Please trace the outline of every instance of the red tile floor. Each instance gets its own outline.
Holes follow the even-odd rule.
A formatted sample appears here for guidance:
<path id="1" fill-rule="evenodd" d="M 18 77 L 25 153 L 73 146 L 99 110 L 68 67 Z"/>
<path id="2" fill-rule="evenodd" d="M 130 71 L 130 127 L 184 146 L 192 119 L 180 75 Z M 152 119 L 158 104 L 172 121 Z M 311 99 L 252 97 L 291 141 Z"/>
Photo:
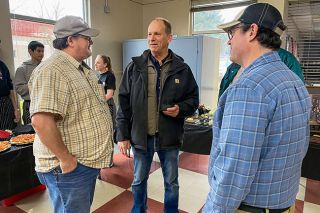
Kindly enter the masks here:
<path id="1" fill-rule="evenodd" d="M 114 161 L 115 166 L 113 168 L 103 169 L 101 174 L 102 180 L 97 180 L 95 195 L 91 211 L 95 213 L 116 212 L 130 212 L 133 197 L 130 190 L 130 186 L 133 176 L 133 160 L 122 156 L 119 154 L 115 154 Z M 200 212 L 205 201 L 209 188 L 207 178 L 207 168 L 209 156 L 186 153 L 181 153 L 180 158 L 179 170 L 180 192 L 179 208 L 180 212 Z M 316 181 L 304 178 L 300 179 L 300 188 L 296 202 L 296 213 L 320 213 L 320 181 Z M 163 193 L 164 195 L 162 175 L 157 155 L 155 155 L 150 174 L 148 185 L 148 212 L 152 213 L 163 212 Z M 31 212 L 33 213 L 52 212 L 48 198 L 47 192 L 41 192 L 36 194 L 18 202 L 14 206 L 8 207 L 0 206 L 0 213 L 14 213 Z"/>

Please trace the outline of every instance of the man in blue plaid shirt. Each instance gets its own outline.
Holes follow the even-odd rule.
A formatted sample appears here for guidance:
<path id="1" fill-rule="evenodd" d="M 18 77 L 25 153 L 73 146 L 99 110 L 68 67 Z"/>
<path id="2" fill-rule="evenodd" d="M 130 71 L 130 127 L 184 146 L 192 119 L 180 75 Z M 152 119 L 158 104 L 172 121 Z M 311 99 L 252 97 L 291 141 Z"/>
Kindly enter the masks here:
<path id="1" fill-rule="evenodd" d="M 287 212 L 293 212 L 296 195 L 298 192 L 302 161 L 306 153 L 309 142 L 309 120 L 311 105 L 309 95 L 302 81 L 282 62 L 276 51 L 281 45 L 280 35 L 286 27 L 278 10 L 269 4 L 265 3 L 258 3 L 249 6 L 230 23 L 220 25 L 220 28 L 227 32 L 229 37 L 228 44 L 231 48 L 230 57 L 232 61 L 244 67 L 243 73 L 239 77 L 220 97 L 218 108 L 214 116 L 213 129 L 213 140 L 209 165 L 209 178 L 210 190 L 203 212 L 221 212 L 225 213 L 232 212 L 268 212 L 272 213 Z"/>

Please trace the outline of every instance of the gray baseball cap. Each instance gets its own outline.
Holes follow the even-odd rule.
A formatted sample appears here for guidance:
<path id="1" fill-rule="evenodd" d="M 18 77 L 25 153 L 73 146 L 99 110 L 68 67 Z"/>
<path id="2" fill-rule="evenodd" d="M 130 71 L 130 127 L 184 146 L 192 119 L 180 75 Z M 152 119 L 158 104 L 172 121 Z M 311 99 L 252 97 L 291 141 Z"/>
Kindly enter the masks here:
<path id="1" fill-rule="evenodd" d="M 227 32 L 229 29 L 236 25 L 241 23 L 250 24 L 254 23 L 258 25 L 260 27 L 268 29 L 273 31 L 279 35 L 280 37 L 282 33 L 287 27 L 284 24 L 282 17 L 278 9 L 271 5 L 267 3 L 256 3 L 250 5 L 243 10 L 237 15 L 233 21 L 219 25 L 218 28 L 222 29 Z"/>
<path id="2" fill-rule="evenodd" d="M 99 35 L 100 31 L 96 29 L 90 28 L 88 24 L 84 22 L 84 21 L 81 17 L 73 16 L 64 16 L 56 22 L 55 26 L 53 31 L 56 38 L 64 38 L 72 35 L 79 34 L 90 37 L 95 37 Z"/>

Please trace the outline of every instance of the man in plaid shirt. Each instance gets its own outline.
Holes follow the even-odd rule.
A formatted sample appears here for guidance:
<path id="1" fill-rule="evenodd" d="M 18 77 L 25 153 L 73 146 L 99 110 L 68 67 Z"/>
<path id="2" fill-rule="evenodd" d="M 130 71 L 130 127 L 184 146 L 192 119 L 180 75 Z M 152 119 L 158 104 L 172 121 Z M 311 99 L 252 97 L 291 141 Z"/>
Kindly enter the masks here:
<path id="1" fill-rule="evenodd" d="M 209 183 L 211 188 L 202 212 L 226 213 L 241 212 L 268 212 L 272 213 L 287 212 L 293 212 L 296 195 L 298 191 L 302 160 L 306 153 L 309 142 L 309 120 L 311 105 L 308 93 L 303 83 L 281 60 L 276 51 L 281 45 L 280 35 L 286 27 L 278 10 L 269 4 L 265 3 L 257 3 L 249 6 L 237 16 L 235 20 L 219 27 L 228 33 L 229 39 L 231 61 L 240 65 L 244 69 L 238 80 L 227 89 L 220 97 L 217 110 L 214 116 L 213 129 L 213 139 L 209 167 Z"/>

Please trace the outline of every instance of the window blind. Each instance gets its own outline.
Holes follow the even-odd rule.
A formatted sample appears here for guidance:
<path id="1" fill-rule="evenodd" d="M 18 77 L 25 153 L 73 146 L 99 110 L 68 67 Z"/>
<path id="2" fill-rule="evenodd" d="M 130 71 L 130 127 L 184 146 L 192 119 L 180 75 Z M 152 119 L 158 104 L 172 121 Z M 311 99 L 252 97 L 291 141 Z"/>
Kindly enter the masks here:
<path id="1" fill-rule="evenodd" d="M 296 43 L 297 53 L 304 75 L 306 83 L 310 85 L 316 84 L 320 84 L 320 17 L 319 13 L 320 9 L 320 1 L 297 1 L 293 2 L 289 2 L 288 13 L 288 34 L 294 37 Z"/>

